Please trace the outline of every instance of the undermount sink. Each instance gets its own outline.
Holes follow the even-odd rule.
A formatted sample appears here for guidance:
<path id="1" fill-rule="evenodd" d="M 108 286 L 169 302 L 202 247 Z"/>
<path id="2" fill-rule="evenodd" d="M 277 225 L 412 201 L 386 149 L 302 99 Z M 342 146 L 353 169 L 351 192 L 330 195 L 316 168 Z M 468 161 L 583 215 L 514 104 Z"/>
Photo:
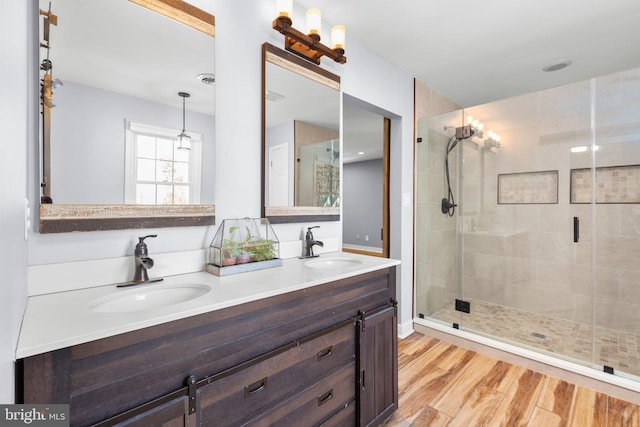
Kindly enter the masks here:
<path id="1" fill-rule="evenodd" d="M 93 312 L 108 313 L 116 313 L 131 312 L 149 310 L 185 302 L 199 297 L 208 293 L 211 289 L 208 285 L 200 284 L 184 284 L 170 285 L 162 284 L 160 285 L 152 285 L 124 291 L 120 291 L 115 294 L 99 298 L 89 303 L 89 307 Z"/>
<path id="2" fill-rule="evenodd" d="M 362 263 L 362 261 L 355 259 L 344 257 L 328 257 L 324 258 L 318 258 L 306 261 L 304 264 L 308 267 L 320 269 L 336 269 L 355 266 Z"/>

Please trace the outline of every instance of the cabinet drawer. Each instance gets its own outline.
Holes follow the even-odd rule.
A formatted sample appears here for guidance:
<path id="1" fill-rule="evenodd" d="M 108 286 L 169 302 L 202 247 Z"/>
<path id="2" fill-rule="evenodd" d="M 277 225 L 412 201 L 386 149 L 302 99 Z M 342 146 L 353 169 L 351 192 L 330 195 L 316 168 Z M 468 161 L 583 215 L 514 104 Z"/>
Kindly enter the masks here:
<path id="1" fill-rule="evenodd" d="M 263 412 L 276 401 L 317 381 L 328 373 L 349 364 L 355 360 L 355 345 L 354 324 L 350 322 L 340 328 L 316 335 L 305 341 L 301 340 L 298 344 L 282 351 L 275 351 L 262 357 L 249 361 L 230 371 L 224 372 L 211 378 L 211 383 L 201 387 L 199 391 L 200 399 L 201 419 L 206 426 L 213 422 L 217 425 L 232 425 L 257 413 Z"/>
<path id="2" fill-rule="evenodd" d="M 260 427 L 273 426 L 323 426 L 326 419 L 327 426 L 338 425 L 355 425 L 355 405 L 354 401 L 355 395 L 355 361 L 333 373 L 299 393 L 279 403 L 271 409 L 247 422 L 242 422 L 242 426 Z M 353 421 L 346 424 L 335 424 L 328 421 L 349 407 L 350 402 L 353 409 Z"/>
<path id="3" fill-rule="evenodd" d="M 353 400 L 346 405 L 330 418 L 318 426 L 321 427 L 336 427 L 355 426 L 357 421 L 356 410 L 356 402 L 357 401 Z"/>

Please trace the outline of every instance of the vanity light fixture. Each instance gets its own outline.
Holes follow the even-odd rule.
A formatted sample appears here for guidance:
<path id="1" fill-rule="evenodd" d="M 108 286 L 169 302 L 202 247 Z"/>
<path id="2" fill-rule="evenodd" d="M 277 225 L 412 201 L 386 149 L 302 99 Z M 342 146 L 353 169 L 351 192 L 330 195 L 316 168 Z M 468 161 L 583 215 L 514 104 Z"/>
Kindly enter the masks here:
<path id="1" fill-rule="evenodd" d="M 178 95 L 183 98 L 183 124 L 181 133 L 177 136 L 179 143 L 178 150 L 191 150 L 190 142 L 191 140 L 190 136 L 186 133 L 185 128 L 185 104 L 186 98 L 190 97 L 190 94 L 185 92 L 179 92 Z"/>
<path id="2" fill-rule="evenodd" d="M 319 9 L 311 9 L 307 11 L 307 34 L 303 33 L 292 26 L 292 15 L 293 7 L 292 0 L 276 0 L 277 17 L 272 24 L 273 28 L 285 36 L 285 49 L 295 54 L 319 65 L 321 56 L 326 56 L 341 64 L 346 63 L 345 50 L 345 27 L 342 25 L 337 25 L 331 28 L 331 48 L 321 43 L 320 44 L 321 20 L 321 14 Z"/>

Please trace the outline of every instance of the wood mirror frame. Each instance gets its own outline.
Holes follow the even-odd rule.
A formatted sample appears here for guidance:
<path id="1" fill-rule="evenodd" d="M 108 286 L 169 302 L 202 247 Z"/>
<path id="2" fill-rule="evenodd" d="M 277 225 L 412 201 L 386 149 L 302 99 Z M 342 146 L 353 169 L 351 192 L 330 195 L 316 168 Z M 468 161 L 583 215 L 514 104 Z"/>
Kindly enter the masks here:
<path id="1" fill-rule="evenodd" d="M 280 49 L 268 43 L 264 43 L 262 47 L 262 165 L 262 190 L 261 195 L 262 217 L 268 218 L 272 224 L 284 223 L 307 222 L 340 221 L 340 207 L 287 206 L 266 206 L 267 170 L 266 166 L 267 150 L 267 107 L 266 101 L 267 85 L 267 64 L 270 63 L 308 78 L 318 83 L 340 91 L 340 77 L 322 68 L 312 64 L 290 53 Z"/>
<path id="2" fill-rule="evenodd" d="M 205 226 L 215 224 L 215 206 L 211 204 L 185 205 L 147 205 L 125 204 L 62 204 L 40 203 L 39 233 L 52 233 L 170 227 Z M 179 22 L 211 36 L 215 37 L 215 17 L 182 0 L 130 0 L 134 3 Z M 43 178 L 45 183 L 50 172 L 49 121 L 45 120 L 41 122 L 43 139 L 42 144 Z M 44 119 L 48 117 L 47 110 L 50 106 L 44 101 L 41 113 Z M 46 11 L 40 11 L 40 15 L 46 15 Z M 51 198 L 43 197 L 45 201 Z"/>

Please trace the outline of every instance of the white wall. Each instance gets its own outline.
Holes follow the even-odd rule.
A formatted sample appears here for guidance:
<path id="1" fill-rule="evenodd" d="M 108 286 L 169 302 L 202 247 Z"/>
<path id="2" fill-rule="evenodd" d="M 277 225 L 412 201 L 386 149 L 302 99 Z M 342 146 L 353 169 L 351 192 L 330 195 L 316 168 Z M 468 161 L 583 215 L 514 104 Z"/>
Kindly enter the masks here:
<path id="1" fill-rule="evenodd" d="M 216 146 L 215 191 L 216 215 L 219 223 L 223 218 L 260 217 L 261 183 L 261 45 L 266 41 L 278 46 L 283 46 L 282 36 L 271 28 L 274 12 L 274 2 L 261 0 L 223 1 L 192 0 L 193 4 L 216 15 L 216 95 L 215 142 Z M 398 272 L 398 297 L 400 304 L 400 323 L 410 324 L 412 312 L 412 210 L 410 204 L 412 191 L 413 137 L 413 78 L 363 47 L 355 40 L 347 39 L 348 63 L 343 66 L 323 59 L 323 67 L 343 76 L 343 92 L 375 107 L 377 112 L 392 119 L 391 168 L 391 256 L 404 261 Z M 150 247 L 151 254 L 202 248 L 208 246 L 215 232 L 215 226 L 175 229 L 137 230 L 41 235 L 35 232 L 29 237 L 29 265 L 132 255 L 137 235 L 153 231 L 159 234 Z M 305 224 L 285 224 L 274 227 L 280 241 L 300 239 Z M 324 222 L 314 234 L 319 239 L 341 236 L 341 222 Z M 29 174 L 29 190 L 33 200 L 34 220 L 37 220 L 37 168 L 32 167 Z M 297 9 L 293 22 L 304 22 L 304 10 Z M 13 19 L 15 32 L 25 32 L 20 20 Z M 405 199 L 410 201 L 405 205 L 401 202 Z M 331 25 L 324 25 L 328 32 Z M 3 39 L 14 40 L 15 36 Z"/>
<path id="2" fill-rule="evenodd" d="M 3 92 L 0 102 L 0 122 L 3 136 L 2 153 L 0 158 L 0 225 L 0 270 L 2 277 L 0 284 L 0 350 L 0 403 L 14 403 L 14 369 L 13 362 L 22 313 L 26 299 L 26 272 L 27 246 L 24 240 L 24 210 L 26 193 L 28 124 L 27 103 L 27 16 L 28 2 L 21 0 L 4 0 L 0 8 L 0 76 Z"/>

